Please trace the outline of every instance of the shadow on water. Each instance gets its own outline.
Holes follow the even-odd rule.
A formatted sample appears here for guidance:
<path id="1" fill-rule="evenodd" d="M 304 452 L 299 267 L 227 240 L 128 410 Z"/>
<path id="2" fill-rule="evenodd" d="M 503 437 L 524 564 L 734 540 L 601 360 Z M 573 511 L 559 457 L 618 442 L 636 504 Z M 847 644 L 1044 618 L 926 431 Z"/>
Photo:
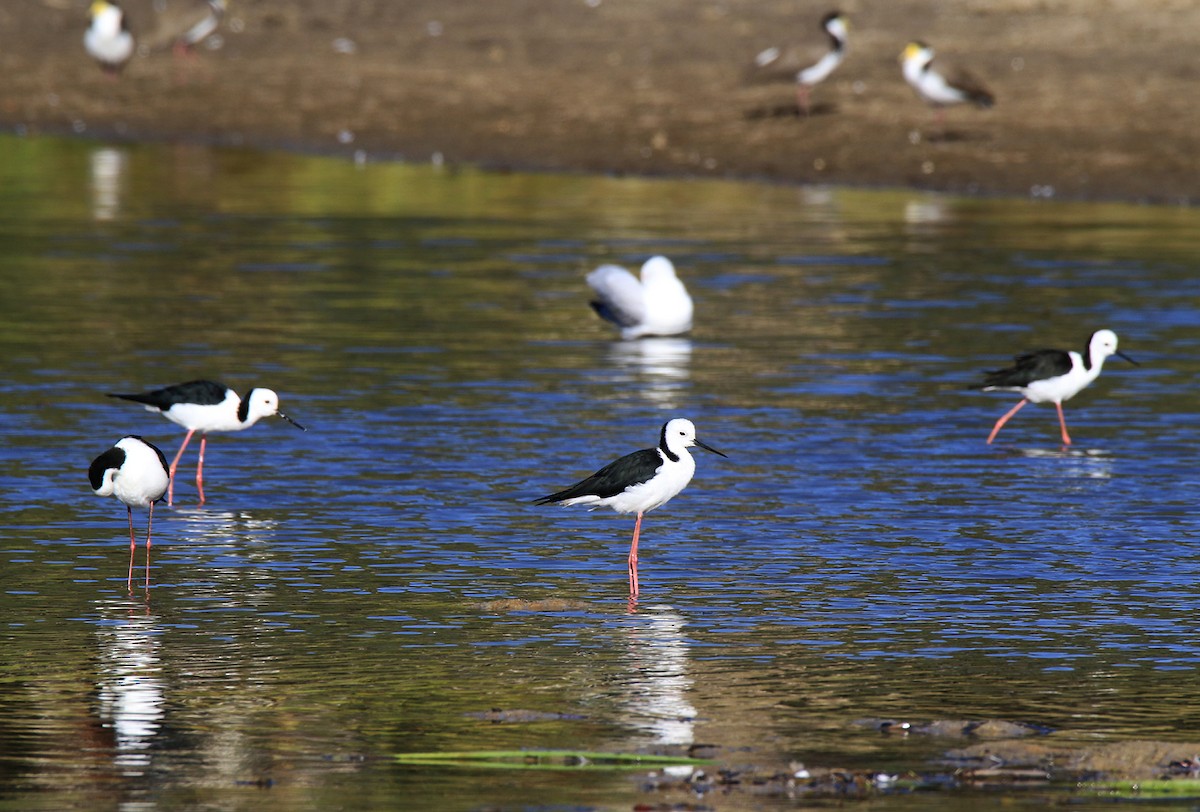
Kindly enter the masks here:
<path id="1" fill-rule="evenodd" d="M 179 805 L 206 794 L 225 808 L 324 808 L 350 796 L 378 806 L 422 797 L 425 809 L 611 807 L 695 801 L 696 785 L 649 789 L 645 773 L 525 771 L 519 783 L 498 772 L 397 766 L 393 753 L 531 748 L 714 754 L 724 768 L 925 771 L 959 740 L 887 736 L 862 719 L 1001 719 L 1052 729 L 1052 742 L 1193 738 L 1197 696 L 1195 470 L 1196 212 L 1109 205 L 1069 205 L 689 181 L 507 175 L 178 147 L 131 148 L 7 138 L 0 159 L 3 387 L 0 504 L 5 526 L 0 726 L 7 753 L 0 794 L 25 807 Z M 125 596 L 124 509 L 87 493 L 86 461 L 122 435 L 135 432 L 169 450 L 183 440 L 176 426 L 101 396 L 198 378 L 276 389 L 310 430 L 302 435 L 275 421 L 211 439 L 203 507 L 189 475 L 178 478 L 175 507 L 156 510 L 150 589 Z M 643 524 L 640 604 L 627 612 L 624 569 L 632 518 L 533 506 L 530 500 L 654 439 L 663 420 L 686 415 L 729 459 L 699 458 L 695 481 Z M 1078 345 L 1097 327 L 1113 328 L 1142 368 L 1111 367 L 1068 407 L 1074 446 L 1061 448 L 1053 409 L 1027 407 L 989 448 L 986 431 L 1011 402 L 965 388 L 1021 350 Z M 696 330 L 687 337 L 621 342 L 590 313 L 582 275 L 601 262 L 635 263 L 655 252 L 671 256 L 697 302 Z M 787 792 L 761 797 L 723 789 L 729 808 L 788 805 Z M 874 788 L 863 805 L 911 808 L 917 796 Z M 956 809 L 976 799 L 923 793 L 920 808 Z"/>

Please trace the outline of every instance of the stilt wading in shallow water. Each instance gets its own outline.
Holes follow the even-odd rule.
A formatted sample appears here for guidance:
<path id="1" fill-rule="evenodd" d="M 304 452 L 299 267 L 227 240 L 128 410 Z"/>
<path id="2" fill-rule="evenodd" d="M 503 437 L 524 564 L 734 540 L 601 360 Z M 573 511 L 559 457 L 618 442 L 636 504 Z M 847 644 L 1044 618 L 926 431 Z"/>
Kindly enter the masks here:
<path id="1" fill-rule="evenodd" d="M 778 78 L 792 79 L 795 83 L 798 113 L 808 115 L 811 110 L 810 99 L 811 89 L 828 78 L 840 65 L 845 57 L 849 25 L 845 16 L 840 11 L 831 11 L 820 20 L 820 27 L 829 39 L 829 48 L 818 57 L 807 49 L 774 47 L 767 48 L 756 55 L 747 77 L 751 81 L 767 81 Z"/>
<path id="2" fill-rule="evenodd" d="M 640 450 L 617 459 L 585 479 L 563 490 L 535 500 L 535 504 L 586 505 L 592 509 L 606 505 L 621 514 L 636 513 L 635 526 L 628 559 L 628 573 L 630 597 L 635 598 L 639 592 L 637 565 L 641 522 L 644 514 L 666 503 L 689 484 L 695 472 L 695 463 L 687 449 L 696 446 L 723 457 L 728 456 L 697 439 L 693 422 L 677 417 L 663 424 L 659 444 L 654 448 Z"/>
<path id="3" fill-rule="evenodd" d="M 1118 350 L 1118 338 L 1112 330 L 1102 329 L 1092 334 L 1084 353 L 1051 349 L 1045 349 L 1016 356 L 1014 364 L 1007 368 L 986 372 L 983 384 L 977 387 L 983 391 L 1017 391 L 1024 397 L 997 421 L 987 441 L 990 445 L 1006 422 L 1027 403 L 1054 403 L 1058 414 L 1063 445 L 1071 444 L 1063 413 L 1062 403 L 1072 398 L 1095 380 L 1101 372 L 1105 361 L 1110 355 L 1116 355 L 1138 366 L 1136 361 Z"/>
<path id="4" fill-rule="evenodd" d="M 174 478 L 179 460 L 195 432 L 201 432 L 200 450 L 197 468 L 196 482 L 201 505 L 205 502 L 202 471 L 206 446 L 207 433 L 241 431 L 252 426 L 263 417 L 278 416 L 304 431 L 304 427 L 279 410 L 279 397 L 272 389 L 252 388 L 244 399 L 239 397 L 235 391 L 222 384 L 207 380 L 197 380 L 138 394 L 111 394 L 107 396 L 142 403 L 148 411 L 158 412 L 171 421 L 187 429 L 187 434 L 169 469 L 171 481 L 168 491 L 168 505 L 173 504 L 173 492 Z"/>
<path id="5" fill-rule="evenodd" d="M 645 336 L 668 336 L 687 332 L 692 328 L 693 302 L 670 260 L 662 256 L 655 256 L 645 261 L 640 272 L 640 280 L 623 267 L 609 264 L 600 266 L 589 274 L 586 279 L 596 297 L 590 303 L 596 313 L 619 329 L 623 339 L 629 340 Z"/>
<path id="6" fill-rule="evenodd" d="M 89 480 L 94 493 L 99 496 L 114 496 L 127 507 L 130 538 L 130 556 L 127 585 L 132 591 L 132 575 L 136 542 L 132 518 L 132 507 L 147 508 L 149 512 L 146 539 L 146 585 L 149 586 L 151 534 L 154 503 L 162 499 L 169 487 L 169 474 L 165 456 L 157 447 L 136 435 L 130 435 L 121 439 L 111 448 L 93 460 L 89 467 Z"/>

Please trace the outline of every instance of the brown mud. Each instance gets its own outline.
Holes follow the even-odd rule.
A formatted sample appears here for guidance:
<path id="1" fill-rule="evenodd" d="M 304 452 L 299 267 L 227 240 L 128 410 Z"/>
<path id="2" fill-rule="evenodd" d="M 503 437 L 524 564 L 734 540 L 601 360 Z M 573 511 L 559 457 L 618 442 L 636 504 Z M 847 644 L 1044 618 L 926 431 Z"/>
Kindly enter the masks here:
<path id="1" fill-rule="evenodd" d="M 478 165 L 491 168 L 747 178 L 783 182 L 922 188 L 977 194 L 1186 203 L 1200 200 L 1200 113 L 1195 31 L 1200 31 L 1200 5 L 1189 0 L 848 0 L 840 5 L 852 20 L 849 57 L 832 79 L 814 90 L 812 115 L 799 116 L 789 84 L 747 85 L 743 75 L 753 55 L 770 44 L 822 42 L 815 22 L 830 6 L 796 0 L 500 0 L 452 3 L 430 0 L 232 0 L 219 47 L 179 59 L 167 46 L 135 56 L 118 81 L 109 80 L 84 54 L 81 43 L 86 4 L 83 0 L 25 0 L 0 4 L 1 128 L 18 132 L 226 144 Z M 999 100 L 992 110 L 950 108 L 943 128 L 903 82 L 896 57 L 916 37 L 936 47 L 940 64 L 958 62 L 986 82 Z M 136 33 L 157 28 L 151 0 L 124 0 Z"/>

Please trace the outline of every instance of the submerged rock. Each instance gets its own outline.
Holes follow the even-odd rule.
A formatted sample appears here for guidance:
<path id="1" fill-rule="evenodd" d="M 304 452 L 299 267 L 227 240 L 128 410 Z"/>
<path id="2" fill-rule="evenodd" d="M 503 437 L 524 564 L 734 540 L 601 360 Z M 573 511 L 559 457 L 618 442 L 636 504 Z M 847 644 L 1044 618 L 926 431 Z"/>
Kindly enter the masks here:
<path id="1" fill-rule="evenodd" d="M 526 723 L 556 721 L 573 721 L 586 719 L 584 715 L 561 712 L 548 712 L 524 709 L 493 709 L 486 711 L 464 713 L 465 717 L 478 719 L 494 723 Z"/>

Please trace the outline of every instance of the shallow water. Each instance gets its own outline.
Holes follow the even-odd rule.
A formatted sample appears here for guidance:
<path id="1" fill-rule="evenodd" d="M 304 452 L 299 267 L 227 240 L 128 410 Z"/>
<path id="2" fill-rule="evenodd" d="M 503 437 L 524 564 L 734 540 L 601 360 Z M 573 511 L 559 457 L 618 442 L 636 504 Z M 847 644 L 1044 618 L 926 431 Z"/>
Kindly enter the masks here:
<path id="1" fill-rule="evenodd" d="M 1081 739 L 1194 739 L 1200 705 L 1195 447 L 1199 213 L 1184 209 L 952 199 L 914 193 L 785 188 L 735 183 L 511 175 L 181 147 L 123 147 L 5 138 L 0 153 L 0 347 L 7 362 L 2 387 L 0 663 L 0 805 L 322 809 L 334 805 L 438 809 L 618 808 L 688 800 L 644 791 L 640 774 L 434 770 L 394 765 L 392 753 L 513 748 L 583 748 L 616 752 L 677 752 L 712 743 L 723 763 L 917 769 L 956 742 L 884 738 L 860 719 L 1003 718 L 1065 730 Z M 86 464 L 123 434 L 140 433 L 172 455 L 183 437 L 170 422 L 104 395 L 199 378 L 273 387 L 307 434 L 277 420 L 209 442 L 203 506 L 197 506 L 189 450 L 171 507 L 156 511 L 150 585 L 126 592 L 127 541 L 123 506 L 89 494 Z M 625 452 L 654 444 L 663 420 L 686 415 L 729 460 L 697 451 L 697 479 L 643 525 L 640 603 L 630 608 L 624 590 L 630 518 L 529 504 Z M 1017 400 L 965 389 L 1016 352 L 1050 344 L 1079 349 L 1096 328 L 1111 327 L 1141 368 L 1113 358 L 1099 381 L 1066 407 L 1075 446 L 1061 449 L 1053 409 L 1029 406 L 987 447 L 990 425 Z M 674 259 L 698 303 L 690 337 L 621 343 L 589 312 L 583 273 L 603 261 L 633 264 L 658 251 Z M 957 808 L 980 801 L 951 794 L 873 799 L 869 808 Z M 493 722 L 493 708 L 551 714 Z M 740 809 L 741 799 L 691 801 Z"/>

